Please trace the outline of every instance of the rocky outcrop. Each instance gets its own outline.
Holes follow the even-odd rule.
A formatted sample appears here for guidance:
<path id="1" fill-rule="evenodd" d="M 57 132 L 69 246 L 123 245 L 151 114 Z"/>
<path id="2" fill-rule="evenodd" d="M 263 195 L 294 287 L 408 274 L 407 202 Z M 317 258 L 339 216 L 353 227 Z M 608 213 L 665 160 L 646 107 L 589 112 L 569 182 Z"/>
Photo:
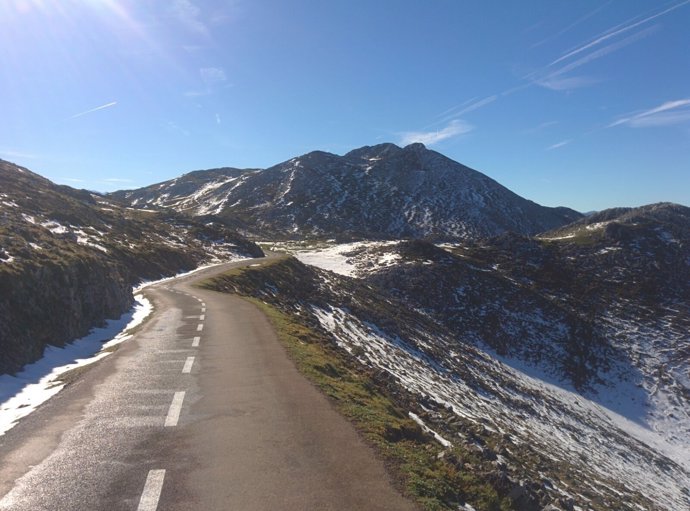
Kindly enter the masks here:
<path id="1" fill-rule="evenodd" d="M 71 340 L 84 336 L 91 328 L 102 324 L 106 318 L 117 318 L 132 306 L 132 276 L 121 267 L 116 267 L 95 259 L 75 260 L 61 264 L 49 264 L 38 266 L 28 266 L 16 273 L 0 272 L 0 369 L 0 373 L 14 372 L 25 364 L 40 358 L 47 343 L 60 346 Z"/>

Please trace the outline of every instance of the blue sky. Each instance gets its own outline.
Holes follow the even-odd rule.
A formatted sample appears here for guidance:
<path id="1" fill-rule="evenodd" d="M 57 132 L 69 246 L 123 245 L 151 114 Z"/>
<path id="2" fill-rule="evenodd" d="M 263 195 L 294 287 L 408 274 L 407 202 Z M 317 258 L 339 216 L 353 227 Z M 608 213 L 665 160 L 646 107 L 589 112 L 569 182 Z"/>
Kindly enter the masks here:
<path id="1" fill-rule="evenodd" d="M 565 205 L 584 211 L 665 201 L 690 204 L 690 0 L 662 1 L 622 0 L 600 1 L 540 0 L 521 1 L 459 0 L 326 0 L 1 0 L 0 7 L 0 158 L 19 163 L 57 182 L 100 191 L 137 187 L 172 178 L 191 170 L 224 166 L 266 167 L 316 149 L 342 154 L 354 148 L 385 142 L 403 144 L 418 141 L 493 178 L 524 197 L 546 205 Z"/>

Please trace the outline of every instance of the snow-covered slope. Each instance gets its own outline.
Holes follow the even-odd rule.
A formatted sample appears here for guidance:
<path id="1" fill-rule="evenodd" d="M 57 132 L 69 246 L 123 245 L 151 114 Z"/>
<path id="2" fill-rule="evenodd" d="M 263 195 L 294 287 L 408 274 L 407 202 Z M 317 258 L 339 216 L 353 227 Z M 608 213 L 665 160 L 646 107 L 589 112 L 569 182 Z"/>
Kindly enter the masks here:
<path id="1" fill-rule="evenodd" d="M 173 180 L 137 190 L 116 192 L 113 196 L 136 207 L 169 207 L 199 215 L 213 214 L 222 217 L 227 222 L 262 236 L 311 237 L 420 238 L 425 237 L 440 240 L 473 239 L 509 231 L 531 234 L 555 228 L 580 218 L 580 213 L 564 208 L 547 208 L 520 197 L 486 176 L 417 143 L 401 149 L 391 143 L 353 150 L 343 156 L 317 151 L 300 156 L 265 170 L 220 169 L 194 172 Z"/>

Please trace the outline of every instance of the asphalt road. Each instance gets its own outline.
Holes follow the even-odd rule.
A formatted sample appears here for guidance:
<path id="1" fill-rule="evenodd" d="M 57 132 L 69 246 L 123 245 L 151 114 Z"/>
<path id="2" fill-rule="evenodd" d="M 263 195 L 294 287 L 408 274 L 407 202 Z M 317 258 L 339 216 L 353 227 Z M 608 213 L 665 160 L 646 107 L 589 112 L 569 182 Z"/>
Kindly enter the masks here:
<path id="1" fill-rule="evenodd" d="M 122 344 L 116 353 L 97 362 L 76 381 L 23 420 L 0 439 L 0 510 L 62 511 L 89 510 L 410 510 L 417 509 L 394 490 L 382 464 L 362 441 L 351 425 L 333 410 L 327 399 L 302 377 L 287 358 L 266 318 L 252 305 L 236 297 L 192 287 L 194 281 L 249 260 L 208 270 L 147 288 L 146 293 L 156 310 L 133 338 Z"/>

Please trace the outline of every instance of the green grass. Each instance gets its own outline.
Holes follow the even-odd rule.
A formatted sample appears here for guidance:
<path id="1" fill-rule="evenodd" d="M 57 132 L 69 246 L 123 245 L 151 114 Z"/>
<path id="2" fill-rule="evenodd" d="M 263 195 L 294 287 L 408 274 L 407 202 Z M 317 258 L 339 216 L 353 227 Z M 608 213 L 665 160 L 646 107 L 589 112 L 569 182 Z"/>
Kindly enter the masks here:
<path id="1" fill-rule="evenodd" d="M 284 313 L 274 306 L 252 297 L 244 297 L 261 309 L 269 319 L 287 352 L 299 371 L 329 397 L 338 411 L 352 422 L 362 436 L 382 458 L 403 494 L 416 501 L 423 509 L 431 511 L 457 509 L 460 504 L 468 502 L 479 511 L 500 511 L 512 509 L 510 500 L 499 496 L 478 469 L 483 463 L 476 455 L 457 447 L 447 450 L 426 434 L 388 394 L 385 388 L 366 368 L 337 349 L 331 339 L 301 322 L 302 318 Z M 200 283 L 202 287 L 226 291 L 235 288 L 232 284 L 233 278 L 248 273 L 256 276 L 257 270 L 272 266 L 285 259 L 267 260 L 261 267 L 236 268 L 223 275 Z"/>

